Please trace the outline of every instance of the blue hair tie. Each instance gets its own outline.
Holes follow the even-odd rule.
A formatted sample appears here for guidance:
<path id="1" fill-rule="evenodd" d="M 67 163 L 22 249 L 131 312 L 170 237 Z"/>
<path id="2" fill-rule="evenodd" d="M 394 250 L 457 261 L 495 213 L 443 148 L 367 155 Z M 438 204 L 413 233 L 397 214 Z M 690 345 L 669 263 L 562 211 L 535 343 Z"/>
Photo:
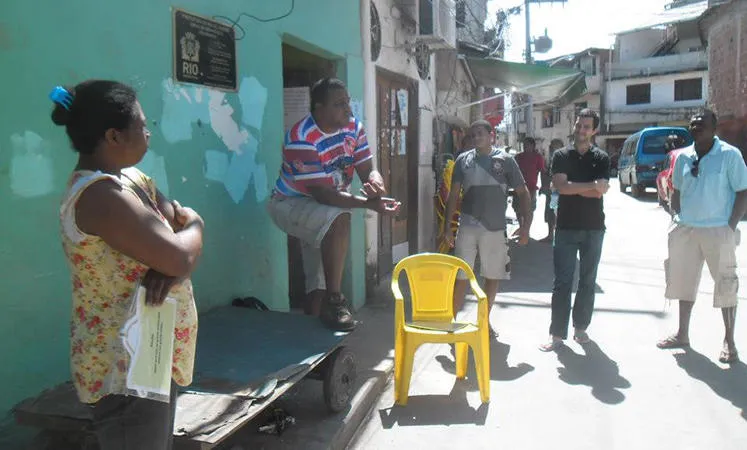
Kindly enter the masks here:
<path id="1" fill-rule="evenodd" d="M 73 98 L 71 94 L 62 86 L 57 86 L 49 93 L 49 98 L 55 103 L 61 106 L 69 111 L 72 104 Z"/>

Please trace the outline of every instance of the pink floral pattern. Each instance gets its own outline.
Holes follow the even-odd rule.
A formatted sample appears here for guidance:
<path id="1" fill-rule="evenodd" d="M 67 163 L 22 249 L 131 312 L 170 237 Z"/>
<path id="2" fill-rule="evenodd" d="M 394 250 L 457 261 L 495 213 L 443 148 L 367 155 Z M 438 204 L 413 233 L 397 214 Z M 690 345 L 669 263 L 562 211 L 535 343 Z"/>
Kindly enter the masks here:
<path id="1" fill-rule="evenodd" d="M 128 316 L 134 290 L 149 268 L 113 249 L 97 236 L 83 235 L 82 240 L 76 241 L 62 227 L 62 244 L 69 263 L 72 285 L 71 343 L 70 358 L 73 379 L 80 401 L 92 404 L 110 393 L 122 393 L 126 382 L 127 356 L 122 350 L 119 335 L 119 331 Z M 191 284 L 188 280 L 171 290 L 169 296 L 177 300 L 177 309 L 172 374 L 174 382 L 185 387 L 192 382 L 198 319 Z M 145 189 L 154 200 L 156 191 L 152 180 L 135 168 L 128 170 L 127 175 Z M 95 176 L 74 193 L 70 189 L 81 177 L 92 174 L 88 172 L 75 172 L 71 178 L 67 195 L 63 203 L 77 199 L 77 195 L 92 182 L 107 175 Z"/>

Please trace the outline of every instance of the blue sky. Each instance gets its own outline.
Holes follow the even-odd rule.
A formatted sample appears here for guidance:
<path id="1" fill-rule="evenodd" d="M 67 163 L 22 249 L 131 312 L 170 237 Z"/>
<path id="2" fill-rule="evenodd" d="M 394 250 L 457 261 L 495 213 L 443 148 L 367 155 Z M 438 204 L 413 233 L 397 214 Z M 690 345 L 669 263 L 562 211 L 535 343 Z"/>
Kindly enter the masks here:
<path id="1" fill-rule="evenodd" d="M 550 37 L 553 41 L 553 47 L 548 53 L 534 54 L 535 60 L 548 59 L 582 50 L 591 47 L 609 48 L 614 42 L 614 32 L 633 28 L 648 15 L 663 10 L 664 5 L 672 0 L 569 0 L 564 4 L 557 3 L 535 4 L 530 5 L 531 35 L 534 37 L 543 35 L 546 27 Z M 509 34 L 510 43 L 506 53 L 506 59 L 512 61 L 523 61 L 523 53 L 525 45 L 525 21 L 523 9 L 521 13 L 511 17 Z M 488 24 L 494 22 L 495 13 L 498 9 L 522 5 L 524 0 L 488 0 Z"/>

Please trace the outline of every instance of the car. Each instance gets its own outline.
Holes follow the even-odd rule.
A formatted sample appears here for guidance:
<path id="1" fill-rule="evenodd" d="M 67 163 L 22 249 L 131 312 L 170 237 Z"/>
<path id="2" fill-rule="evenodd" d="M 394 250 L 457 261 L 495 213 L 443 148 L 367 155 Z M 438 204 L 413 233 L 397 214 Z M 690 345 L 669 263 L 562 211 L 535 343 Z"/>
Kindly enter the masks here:
<path id="1" fill-rule="evenodd" d="M 640 197 L 648 187 L 657 188 L 656 180 L 659 173 L 663 168 L 665 158 L 668 150 L 667 145 L 670 135 L 680 138 L 682 147 L 689 145 L 693 142 L 688 130 L 682 127 L 649 127 L 637 132 L 626 139 L 621 150 L 618 165 L 618 179 L 621 192 L 626 192 L 626 188 L 630 185 L 632 197 Z"/>
<path id="2" fill-rule="evenodd" d="M 663 170 L 658 174 L 656 179 L 657 191 L 659 203 L 666 211 L 671 213 L 671 196 L 674 189 L 673 186 L 672 177 L 675 163 L 677 158 L 685 149 L 681 149 L 671 150 L 667 155 L 664 164 Z"/>

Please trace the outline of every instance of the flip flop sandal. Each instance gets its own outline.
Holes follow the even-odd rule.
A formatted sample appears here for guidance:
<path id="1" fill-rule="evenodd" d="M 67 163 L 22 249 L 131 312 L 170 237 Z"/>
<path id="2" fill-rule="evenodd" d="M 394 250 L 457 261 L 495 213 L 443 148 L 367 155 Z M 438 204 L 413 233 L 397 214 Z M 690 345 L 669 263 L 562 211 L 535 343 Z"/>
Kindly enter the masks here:
<path id="1" fill-rule="evenodd" d="M 670 336 L 656 344 L 658 348 L 663 349 L 670 349 L 687 348 L 690 346 L 689 342 L 683 342 L 679 340 L 676 336 Z"/>
<path id="2" fill-rule="evenodd" d="M 559 340 L 552 340 L 551 342 L 544 344 L 543 344 L 539 346 L 539 350 L 543 352 L 551 352 L 556 350 L 563 346 L 563 341 Z"/>
<path id="3" fill-rule="evenodd" d="M 584 331 L 582 332 L 577 332 L 574 336 L 574 341 L 578 343 L 579 344 L 586 344 L 590 342 L 591 340 L 588 334 Z"/>
<path id="4" fill-rule="evenodd" d="M 719 358 L 719 362 L 726 364 L 736 363 L 739 359 L 738 352 L 736 350 L 732 352 L 728 351 L 722 351 L 720 354 Z"/>

